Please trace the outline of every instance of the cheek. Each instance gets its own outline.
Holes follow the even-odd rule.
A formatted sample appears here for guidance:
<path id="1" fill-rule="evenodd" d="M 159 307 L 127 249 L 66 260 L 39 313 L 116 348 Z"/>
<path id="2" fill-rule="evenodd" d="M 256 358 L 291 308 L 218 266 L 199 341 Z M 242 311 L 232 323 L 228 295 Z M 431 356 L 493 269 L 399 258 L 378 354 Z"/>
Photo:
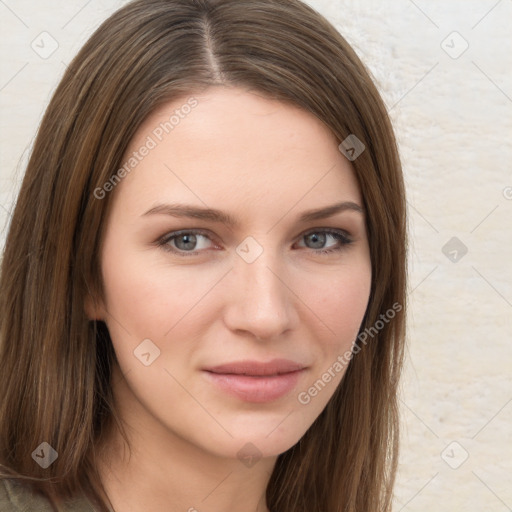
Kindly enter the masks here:
<path id="1" fill-rule="evenodd" d="M 321 345 L 326 353 L 332 354 L 340 350 L 345 351 L 356 338 L 368 304 L 371 284 L 371 271 L 369 265 L 362 265 L 343 268 L 328 274 L 324 274 L 321 278 L 309 279 L 302 284 L 301 296 L 306 304 L 311 308 L 317 318 L 316 324 L 318 329 L 315 337 L 321 337 Z M 316 333 L 311 333 L 314 339 Z"/>
<path id="2" fill-rule="evenodd" d="M 316 343 L 316 359 L 310 374 L 297 394 L 298 410 L 300 416 L 308 426 L 320 414 L 334 394 L 343 377 L 352 358 L 352 350 L 369 301 L 371 285 L 371 265 L 362 264 L 340 269 L 330 275 L 325 275 L 320 279 L 303 283 L 303 296 L 307 298 L 306 303 L 314 313 L 315 320 L 310 321 L 310 336 Z"/>
<path id="3" fill-rule="evenodd" d="M 201 298 L 214 283 L 215 279 L 208 270 L 201 271 L 196 268 L 176 267 L 168 266 L 149 258 L 146 251 L 137 252 L 132 249 L 124 254 L 109 252 L 107 246 L 103 263 L 105 290 L 105 301 L 108 312 L 116 321 L 124 324 L 125 329 L 137 336 L 160 339 L 175 328 L 181 328 L 185 323 L 180 321 L 200 302 Z"/>

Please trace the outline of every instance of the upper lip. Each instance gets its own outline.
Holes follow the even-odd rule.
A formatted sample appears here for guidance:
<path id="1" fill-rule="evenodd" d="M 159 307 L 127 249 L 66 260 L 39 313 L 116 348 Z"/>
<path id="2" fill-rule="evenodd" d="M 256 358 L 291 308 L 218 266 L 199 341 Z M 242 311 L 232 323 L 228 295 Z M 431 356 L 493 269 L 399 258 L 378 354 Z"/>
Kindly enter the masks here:
<path id="1" fill-rule="evenodd" d="M 305 368 L 305 365 L 291 360 L 283 359 L 274 359 L 267 362 L 261 362 L 250 360 L 246 360 L 231 362 L 211 367 L 204 368 L 205 371 L 222 374 L 234 374 L 254 376 L 269 376 L 294 372 Z"/>

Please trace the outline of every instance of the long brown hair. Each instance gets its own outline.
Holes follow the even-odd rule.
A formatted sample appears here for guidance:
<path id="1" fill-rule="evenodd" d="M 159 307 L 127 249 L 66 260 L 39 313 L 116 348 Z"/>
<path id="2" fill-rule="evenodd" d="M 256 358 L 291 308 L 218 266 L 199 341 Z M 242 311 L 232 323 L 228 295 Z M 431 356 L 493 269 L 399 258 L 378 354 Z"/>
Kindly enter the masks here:
<path id="1" fill-rule="evenodd" d="M 135 0 L 116 12 L 98 28 L 68 67 L 43 117 L 11 220 L 1 268 L 0 297 L 0 462 L 3 476 L 23 480 L 59 506 L 65 498 L 85 493 L 101 510 L 108 510 L 95 463 L 101 441 L 110 426 L 119 424 L 111 388 L 111 368 L 115 358 L 106 326 L 87 320 L 83 302 L 88 295 L 102 296 L 99 254 L 105 222 L 114 192 L 99 200 L 93 192 L 104 185 L 120 167 L 127 145 L 144 119 L 160 104 L 203 90 L 213 84 L 241 86 L 303 108 L 322 120 L 341 142 L 353 133 L 366 147 L 352 163 L 361 188 L 366 214 L 372 266 L 371 296 L 360 333 L 371 334 L 351 360 L 345 376 L 323 412 L 296 445 L 279 456 L 266 491 L 267 505 L 273 512 L 373 512 L 390 510 L 398 453 L 397 386 L 402 365 L 405 330 L 406 238 L 404 185 L 397 146 L 387 111 L 368 71 L 346 41 L 325 18 L 298 0 Z M 33 461 L 30 453 L 45 440 L 60 454 L 53 464 L 44 470 Z M 386 322 L 381 319 L 391 310 L 395 314 Z"/>

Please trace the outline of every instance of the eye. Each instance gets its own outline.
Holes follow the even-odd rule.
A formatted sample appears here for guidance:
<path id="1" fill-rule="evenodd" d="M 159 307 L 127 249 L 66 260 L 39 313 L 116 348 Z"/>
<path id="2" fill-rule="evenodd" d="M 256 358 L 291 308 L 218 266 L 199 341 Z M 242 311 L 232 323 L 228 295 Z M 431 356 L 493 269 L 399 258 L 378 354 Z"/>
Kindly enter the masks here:
<path id="1" fill-rule="evenodd" d="M 209 248 L 205 240 L 211 240 L 205 232 L 197 230 L 189 230 L 185 231 L 174 232 L 166 235 L 158 241 L 158 245 L 162 247 L 165 250 L 185 256 L 193 255 L 197 254 L 197 250 Z"/>
<path id="2" fill-rule="evenodd" d="M 309 247 L 319 254 L 327 254 L 343 250 L 347 246 L 353 241 L 346 232 L 339 230 L 316 229 L 301 236 L 301 238 L 311 243 L 314 247 Z M 324 246 L 329 238 L 334 239 L 335 243 L 325 248 Z"/>
<path id="3" fill-rule="evenodd" d="M 208 232 L 193 229 L 174 232 L 167 234 L 157 241 L 157 245 L 165 250 L 181 256 L 194 256 L 207 249 L 213 247 L 208 245 L 208 241 L 212 242 Z M 327 254 L 337 252 L 342 250 L 353 241 L 345 231 L 328 229 L 315 229 L 299 237 L 305 240 L 313 247 L 306 247 L 318 254 Z M 336 242 L 330 245 L 325 248 L 325 244 L 330 239 Z"/>

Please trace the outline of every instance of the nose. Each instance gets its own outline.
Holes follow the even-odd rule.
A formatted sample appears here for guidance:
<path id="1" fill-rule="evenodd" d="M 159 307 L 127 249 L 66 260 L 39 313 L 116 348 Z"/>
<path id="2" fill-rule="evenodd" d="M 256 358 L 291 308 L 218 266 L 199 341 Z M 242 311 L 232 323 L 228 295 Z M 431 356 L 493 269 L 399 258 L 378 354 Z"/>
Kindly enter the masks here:
<path id="1" fill-rule="evenodd" d="M 256 260 L 250 264 L 236 254 L 233 271 L 229 277 L 230 281 L 228 289 L 231 296 L 225 314 L 225 322 L 229 329 L 238 334 L 248 333 L 262 341 L 275 339 L 283 335 L 286 331 L 295 327 L 298 321 L 298 316 L 294 304 L 294 294 L 287 283 L 286 274 L 283 266 L 278 260 L 278 256 L 274 256 L 270 250 L 265 250 Z"/>

